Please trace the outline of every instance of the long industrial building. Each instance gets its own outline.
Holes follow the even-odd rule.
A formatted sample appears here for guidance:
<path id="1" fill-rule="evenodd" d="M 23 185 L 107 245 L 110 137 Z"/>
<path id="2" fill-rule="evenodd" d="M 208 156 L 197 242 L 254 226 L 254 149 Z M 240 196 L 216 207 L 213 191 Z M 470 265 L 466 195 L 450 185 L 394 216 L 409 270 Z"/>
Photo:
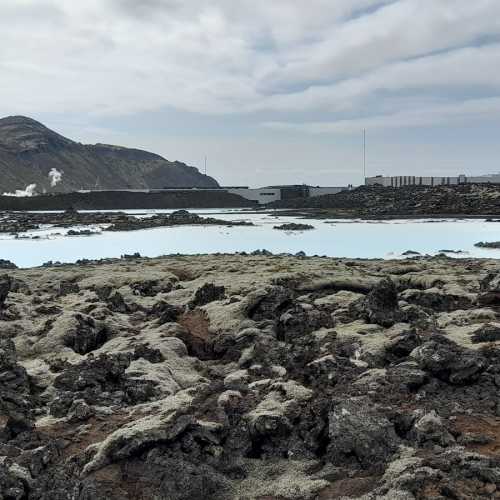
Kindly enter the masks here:
<path id="1" fill-rule="evenodd" d="M 448 185 L 468 184 L 473 183 L 485 183 L 500 184 L 500 173 L 495 174 L 476 176 L 467 176 L 462 174 L 457 176 L 398 176 L 384 176 L 380 175 L 365 178 L 365 185 L 369 186 L 378 185 L 388 187 L 397 187 L 417 185 L 431 186 Z"/>
<path id="2" fill-rule="evenodd" d="M 232 193 L 259 204 L 265 204 L 277 201 L 295 198 L 305 198 L 319 196 L 327 194 L 335 194 L 350 189 L 352 186 L 340 187 L 328 187 L 301 185 L 280 185 L 257 188 L 251 188 L 247 186 L 224 186 L 217 188 L 188 188 L 140 189 L 121 189 L 112 191 L 122 191 L 142 193 L 174 192 L 183 191 L 192 191 L 201 190 L 205 192 L 208 191 L 216 193 L 222 191 Z M 80 190 L 79 193 L 86 193 L 94 191 L 109 191 L 111 190 Z"/>
<path id="3" fill-rule="evenodd" d="M 295 198 L 305 198 L 319 196 L 326 194 L 335 194 L 350 188 L 347 187 L 326 187 L 302 185 L 281 185 L 277 186 L 271 186 L 260 188 L 238 187 L 223 187 L 221 188 L 231 193 L 239 195 L 245 198 L 256 202 L 260 204 L 265 204 L 270 202 Z"/>

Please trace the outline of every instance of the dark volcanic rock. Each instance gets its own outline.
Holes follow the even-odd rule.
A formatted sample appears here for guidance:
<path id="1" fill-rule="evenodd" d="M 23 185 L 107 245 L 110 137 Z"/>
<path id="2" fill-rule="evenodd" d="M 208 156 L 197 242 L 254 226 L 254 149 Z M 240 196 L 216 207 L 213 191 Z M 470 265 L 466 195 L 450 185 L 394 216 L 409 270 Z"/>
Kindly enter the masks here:
<path id="1" fill-rule="evenodd" d="M 249 317 L 257 321 L 264 319 L 276 318 L 286 307 L 290 305 L 293 295 L 290 289 L 284 287 L 284 286 L 277 285 L 271 287 L 264 293 L 258 295 L 253 302 L 249 304 L 248 313 Z"/>
<path id="2" fill-rule="evenodd" d="M 32 405 L 30 399 L 30 387 L 26 370 L 17 363 L 17 357 L 14 343 L 9 339 L 0 338 L 0 444 L 5 440 L 9 440 L 26 431 L 30 431 L 33 427 L 32 414 Z"/>
<path id="3" fill-rule="evenodd" d="M 126 369 L 130 363 L 130 359 L 126 356 L 117 356 L 101 355 L 96 358 L 91 356 L 78 365 L 69 365 L 61 374 L 56 377 L 54 384 L 57 388 L 73 392 L 82 391 L 89 388 L 95 388 L 99 392 L 116 390 L 122 387 Z"/>
<path id="4" fill-rule="evenodd" d="M 327 218 L 338 216 L 349 217 L 385 218 L 407 216 L 418 216 L 483 215 L 498 214 L 500 206 L 500 186 L 493 184 L 463 184 L 452 186 L 406 186 L 398 188 L 375 186 L 363 186 L 347 191 L 343 191 L 339 193 L 309 198 L 297 198 L 278 201 L 270 204 L 273 208 L 307 209 L 314 209 L 321 216 Z"/>
<path id="5" fill-rule="evenodd" d="M 225 297 L 225 286 L 217 286 L 212 283 L 206 283 L 201 287 L 197 290 L 192 300 L 190 301 L 189 306 L 192 308 L 205 305 L 209 303 L 214 301 L 221 300 Z"/>
<path id="6" fill-rule="evenodd" d="M 452 384 L 461 385 L 474 383 L 479 377 L 486 367 L 486 360 L 478 353 L 461 347 L 442 336 L 436 335 L 432 339 L 426 342 L 412 352 L 412 357 L 417 360 L 421 368 L 427 371 L 438 378 Z"/>
<path id="7" fill-rule="evenodd" d="M 481 248 L 500 249 L 500 242 L 498 241 L 494 241 L 496 242 L 481 242 L 475 243 L 474 247 L 475 246 Z"/>
<path id="8" fill-rule="evenodd" d="M 474 333 L 471 338 L 472 342 L 475 343 L 489 342 L 500 341 L 500 327 L 495 325 L 489 324 L 485 324 L 477 330 Z"/>
<path id="9" fill-rule="evenodd" d="M 488 273 L 486 277 L 481 281 L 480 285 L 480 289 L 482 293 L 479 295 L 478 300 L 482 305 L 500 305 L 500 273 Z"/>
<path id="10" fill-rule="evenodd" d="M 478 296 L 498 292 L 498 264 L 495 260 L 424 258 L 409 261 L 353 260 L 259 255 L 171 256 L 155 259 L 117 259 L 10 272 L 8 288 L 12 294 L 0 316 L 0 500 L 145 500 L 150 498 L 184 500 L 312 500 L 346 498 L 369 500 L 490 500 L 500 491 L 499 420 L 500 362 L 498 308 L 479 306 Z M 207 307 L 189 307 L 196 294 L 198 304 L 209 303 Z"/>
<path id="11" fill-rule="evenodd" d="M 153 297 L 160 293 L 167 293 L 171 291 L 173 287 L 173 283 L 169 281 L 155 280 L 143 280 L 131 284 L 130 286 L 135 294 L 142 296 L 149 297 Z"/>
<path id="12" fill-rule="evenodd" d="M 333 321 L 330 315 L 323 311 L 314 308 L 307 304 L 297 304 L 293 308 L 286 310 L 280 317 L 277 326 L 277 334 L 279 339 L 288 342 L 292 342 L 307 334 L 323 327 L 328 328 L 333 326 Z"/>
<path id="13" fill-rule="evenodd" d="M 314 229 L 314 226 L 307 224 L 291 223 L 288 223 L 277 226 L 274 226 L 274 229 L 278 230 L 289 231 L 301 231 Z"/>
<path id="14" fill-rule="evenodd" d="M 164 301 L 159 302 L 155 303 L 151 310 L 151 314 L 156 317 L 158 317 L 158 322 L 161 324 L 175 322 L 183 311 L 179 306 L 174 306 Z"/>
<path id="15" fill-rule="evenodd" d="M 158 214 L 151 217 L 143 218 L 139 218 L 132 216 L 123 216 L 118 219 L 115 219 L 111 225 L 105 228 L 106 231 L 126 231 L 160 227 L 169 227 L 181 225 L 213 225 L 236 226 L 253 226 L 253 223 L 245 221 L 229 221 L 208 217 L 201 217 L 196 214 L 192 214 L 186 210 L 180 210 L 170 214 Z"/>
<path id="16" fill-rule="evenodd" d="M 411 304 L 417 305 L 427 310 L 439 311 L 444 312 L 449 312 L 461 309 L 469 309 L 473 304 L 470 297 L 463 295 L 455 295 L 451 293 L 447 293 L 440 290 L 407 290 L 402 293 L 402 298 Z"/>
<path id="17" fill-rule="evenodd" d="M 90 236 L 100 234 L 99 232 L 86 229 L 84 230 L 70 230 L 67 232 L 67 236 Z"/>
<path id="18" fill-rule="evenodd" d="M 146 401 L 156 395 L 156 382 L 131 378 L 124 373 L 131 363 L 131 355 L 111 355 L 103 354 L 95 358 L 91 355 L 84 361 L 76 365 L 70 365 L 63 369 L 62 373 L 57 376 L 54 382 L 54 386 L 62 391 L 73 393 L 72 397 L 67 394 L 65 408 L 69 409 L 76 399 L 82 399 L 88 404 L 116 404 L 120 403 L 135 404 Z"/>
<path id="19" fill-rule="evenodd" d="M 81 290 L 80 289 L 77 283 L 69 281 L 61 281 L 61 282 L 59 286 L 59 295 L 64 296 L 70 294 L 77 293 Z"/>
<path id="20" fill-rule="evenodd" d="M 2 275 L 4 276 L 0 276 L 0 309 L 4 307 L 4 304 L 7 297 L 12 287 L 12 279 L 7 275 Z"/>
<path id="21" fill-rule="evenodd" d="M 402 316 L 398 306 L 398 297 L 396 287 L 394 283 L 391 279 L 383 279 L 378 283 L 362 302 L 361 306 L 364 314 L 368 322 L 379 324 L 386 327 L 391 326 Z"/>
<path id="22" fill-rule="evenodd" d="M 17 265 L 12 262 L 8 260 L 2 259 L 0 259 L 0 269 L 8 269 L 12 270 L 13 269 L 17 269 Z"/>
<path id="23" fill-rule="evenodd" d="M 103 325 L 99 325 L 92 317 L 81 314 L 75 314 L 75 326 L 65 334 L 65 344 L 76 352 L 76 353 L 84 355 L 102 346 L 108 339 L 108 333 L 106 329 Z"/>
<path id="24" fill-rule="evenodd" d="M 399 443 L 393 424 L 381 413 L 375 409 L 369 400 L 361 398 L 353 398 L 337 404 L 329 415 L 329 426 L 328 435 L 330 442 L 327 452 L 329 460 L 338 465 L 348 462 L 361 465 L 365 469 L 380 466 L 386 462 L 396 450 Z"/>
<path id="25" fill-rule="evenodd" d="M 122 313 L 126 313 L 130 312 L 130 308 L 124 299 L 121 293 L 115 290 L 108 296 L 106 300 L 111 311 L 116 312 Z"/>

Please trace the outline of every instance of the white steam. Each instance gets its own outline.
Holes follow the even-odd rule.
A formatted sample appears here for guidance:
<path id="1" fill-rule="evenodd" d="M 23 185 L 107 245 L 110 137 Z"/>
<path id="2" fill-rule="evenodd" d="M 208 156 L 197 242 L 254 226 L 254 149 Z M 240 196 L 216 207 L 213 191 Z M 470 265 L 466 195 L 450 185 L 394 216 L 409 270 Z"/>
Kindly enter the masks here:
<path id="1" fill-rule="evenodd" d="M 56 168 L 52 168 L 49 173 L 48 176 L 50 180 L 50 183 L 51 187 L 55 187 L 62 179 L 62 172 L 58 171 Z"/>
<path id="2" fill-rule="evenodd" d="M 30 184 L 23 190 L 17 190 L 14 192 L 8 193 L 10 192 L 3 193 L 3 196 L 20 197 L 31 197 L 35 195 L 36 193 L 36 189 L 37 185 L 35 184 Z"/>

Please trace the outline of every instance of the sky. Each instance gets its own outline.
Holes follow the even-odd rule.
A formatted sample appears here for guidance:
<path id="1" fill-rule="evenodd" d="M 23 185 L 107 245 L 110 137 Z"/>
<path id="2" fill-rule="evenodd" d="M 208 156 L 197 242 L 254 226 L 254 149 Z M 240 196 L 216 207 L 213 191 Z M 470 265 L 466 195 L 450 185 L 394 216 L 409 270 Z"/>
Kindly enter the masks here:
<path id="1" fill-rule="evenodd" d="M 261 185 L 295 183 L 318 185 L 360 184 L 363 179 L 362 130 L 366 129 L 366 175 L 434 175 L 481 174 L 500 172 L 500 0 L 84 0 L 0 0 L 0 116 L 25 115 L 37 119 L 62 134 L 83 143 L 108 143 L 150 150 L 172 160 L 184 161 L 203 170 L 206 156 L 208 173 L 224 185 Z"/>

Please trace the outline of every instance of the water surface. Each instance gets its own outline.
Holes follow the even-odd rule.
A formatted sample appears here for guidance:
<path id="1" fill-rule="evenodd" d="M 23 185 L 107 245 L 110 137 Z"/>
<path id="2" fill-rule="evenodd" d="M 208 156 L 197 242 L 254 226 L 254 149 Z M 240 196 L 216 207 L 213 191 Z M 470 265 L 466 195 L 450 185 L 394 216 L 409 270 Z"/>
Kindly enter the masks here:
<path id="1" fill-rule="evenodd" d="M 177 253 L 187 254 L 249 252 L 264 248 L 275 253 L 294 253 L 302 251 L 309 255 L 322 255 L 355 258 L 397 258 L 408 249 L 425 254 L 435 254 L 442 250 L 463 250 L 461 254 L 449 254 L 460 257 L 483 257 L 500 258 L 500 250 L 479 249 L 473 246 L 478 241 L 500 241 L 500 223 L 486 221 L 482 219 L 412 220 L 374 221 L 350 220 L 311 220 L 305 221 L 314 226 L 314 230 L 298 232 L 284 232 L 273 229 L 274 225 L 290 222 L 305 222 L 298 218 L 265 213 L 252 213 L 242 210 L 192 210 L 201 215 L 209 215 L 225 220 L 247 220 L 255 223 L 254 227 L 196 226 L 168 227 L 125 232 L 103 232 L 98 235 L 86 237 L 69 237 L 64 235 L 70 228 L 47 227 L 19 235 L 29 237 L 38 236 L 40 239 L 16 239 L 11 235 L 0 234 L 0 258 L 11 260 L 21 267 L 37 266 L 48 261 L 73 262 L 79 259 L 93 259 L 118 256 L 137 252 L 148 257 Z M 168 210 L 132 210 L 126 212 L 145 217 Z M 88 228 L 101 231 L 99 226 L 81 226 L 76 229 Z"/>

